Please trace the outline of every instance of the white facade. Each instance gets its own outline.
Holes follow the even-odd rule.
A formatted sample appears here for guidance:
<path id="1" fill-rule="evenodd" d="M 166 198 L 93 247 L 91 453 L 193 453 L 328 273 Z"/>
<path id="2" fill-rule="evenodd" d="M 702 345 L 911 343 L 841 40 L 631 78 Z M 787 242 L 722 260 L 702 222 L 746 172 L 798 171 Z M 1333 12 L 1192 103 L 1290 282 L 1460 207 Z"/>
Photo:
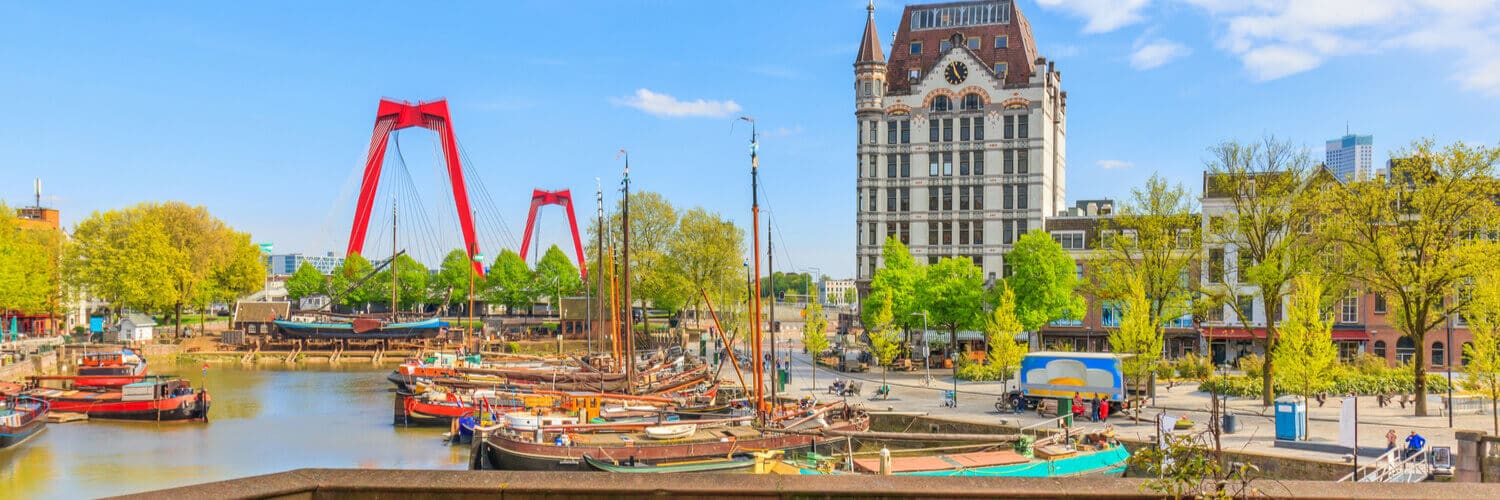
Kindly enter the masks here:
<path id="1" fill-rule="evenodd" d="M 314 255 L 310 256 L 299 253 L 270 255 L 267 259 L 267 265 L 268 273 L 272 275 L 292 275 L 303 262 L 307 262 L 324 274 L 329 276 L 343 262 L 344 258 L 335 256 L 331 251 L 325 255 L 319 256 Z"/>
<path id="2" fill-rule="evenodd" d="M 1008 2 L 971 2 L 953 8 L 987 8 L 994 5 L 1013 13 L 985 26 L 908 30 L 917 20 L 899 26 L 889 74 L 883 57 L 862 47 L 861 59 L 855 63 L 857 146 L 856 280 L 865 284 L 882 264 L 882 246 L 893 235 L 905 243 L 919 264 L 946 258 L 973 258 L 987 280 L 1004 277 L 1003 253 L 1027 230 L 1043 229 L 1043 219 L 1064 207 L 1066 95 L 1060 88 L 1060 74 L 1042 57 L 1023 67 L 1015 59 L 1030 53 L 1030 26 Z M 873 14 L 866 30 L 866 44 L 872 43 Z M 932 44 L 933 33 L 953 38 Z M 924 6 L 910 6 L 907 14 L 931 9 Z M 916 60 L 923 69 L 899 69 Z M 939 50 L 933 63 L 924 58 Z M 887 80 L 910 79 L 891 86 Z"/>
<path id="3" fill-rule="evenodd" d="M 1347 182 L 1371 179 L 1375 173 L 1373 159 L 1373 135 L 1347 135 L 1340 138 L 1327 141 L 1326 146 L 1325 162 L 1328 168 L 1337 176 L 1340 181 Z"/>
<path id="4" fill-rule="evenodd" d="M 851 279 L 843 280 L 824 280 L 822 283 L 822 293 L 821 302 L 825 304 L 835 304 L 848 305 L 844 300 L 846 291 L 855 288 L 855 280 Z"/>
<path id="5" fill-rule="evenodd" d="M 156 322 L 148 316 L 140 314 L 127 314 L 118 322 L 115 340 L 121 342 L 145 342 L 153 339 Z"/>

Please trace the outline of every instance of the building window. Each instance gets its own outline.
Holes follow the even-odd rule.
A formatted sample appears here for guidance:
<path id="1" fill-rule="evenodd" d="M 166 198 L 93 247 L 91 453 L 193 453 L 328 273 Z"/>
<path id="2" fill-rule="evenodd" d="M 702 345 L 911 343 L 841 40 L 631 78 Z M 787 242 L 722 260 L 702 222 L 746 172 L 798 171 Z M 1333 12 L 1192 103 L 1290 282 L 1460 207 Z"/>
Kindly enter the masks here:
<path id="1" fill-rule="evenodd" d="M 940 153 L 927 153 L 927 156 L 929 164 L 929 177 L 937 177 L 939 172 Z"/>
<path id="2" fill-rule="evenodd" d="M 878 156 L 875 154 L 871 154 L 860 158 L 867 160 L 862 163 L 862 172 L 864 169 L 863 167 L 868 166 L 868 177 L 873 178 L 878 178 Z"/>
<path id="3" fill-rule="evenodd" d="M 984 117 L 975 117 L 973 120 L 973 140 L 980 141 L 984 139 Z"/>
<path id="4" fill-rule="evenodd" d="M 1014 138 L 1014 116 L 1005 116 L 1003 119 L 1003 138 L 1008 139 Z"/>
<path id="5" fill-rule="evenodd" d="M 1029 137 L 1028 127 L 1029 128 L 1029 115 L 1019 115 L 1017 118 L 1017 138 L 1024 139 Z"/>
<path id="6" fill-rule="evenodd" d="M 1249 273 L 1254 264 L 1249 253 L 1242 251 L 1237 251 L 1237 259 L 1238 263 L 1237 268 L 1237 277 L 1238 283 L 1250 283 Z"/>
<path id="7" fill-rule="evenodd" d="M 935 222 L 928 222 L 928 245 L 937 245 L 939 238 L 939 225 Z"/>
<path id="8" fill-rule="evenodd" d="M 973 155 L 969 152 L 961 152 L 959 155 L 959 176 L 967 176 L 971 174 L 970 160 Z M 967 132 L 966 127 L 963 132 Z"/>
<path id="9" fill-rule="evenodd" d="M 1374 355 L 1381 358 L 1386 358 L 1387 354 L 1387 346 L 1386 342 L 1378 340 L 1374 342 L 1372 349 Z"/>
<path id="10" fill-rule="evenodd" d="M 1397 340 L 1396 355 L 1396 360 L 1398 364 L 1406 364 L 1411 362 L 1415 356 L 1415 343 L 1408 337 L 1404 336 Z"/>
<path id="11" fill-rule="evenodd" d="M 873 212 L 878 210 L 877 197 L 877 190 L 874 188 L 869 188 L 869 211 Z"/>
<path id="12" fill-rule="evenodd" d="M 966 222 L 959 222 L 959 244 L 964 245 L 970 244 L 970 225 Z"/>
<path id="13" fill-rule="evenodd" d="M 966 142 L 970 140 L 970 120 L 967 118 L 960 118 L 960 131 L 959 140 Z"/>
<path id="14" fill-rule="evenodd" d="M 994 64 L 994 71 L 996 75 L 1003 79 L 1007 76 L 1008 70 L 1008 64 L 1004 62 Z"/>
<path id="15" fill-rule="evenodd" d="M 943 136 L 942 140 L 945 142 L 953 142 L 953 118 L 947 118 L 942 120 Z"/>
<path id="16" fill-rule="evenodd" d="M 899 137 L 899 142 L 903 144 L 908 144 L 911 142 L 910 129 L 910 120 L 900 120 L 899 125 L 900 130 Z"/>
<path id="17" fill-rule="evenodd" d="M 1353 323 L 1358 323 L 1359 319 L 1358 305 L 1359 303 L 1359 295 L 1355 292 L 1351 291 L 1342 301 L 1341 306 L 1341 322 L 1346 324 Z"/>
<path id="18" fill-rule="evenodd" d="M 943 169 L 942 176 L 953 176 L 952 153 L 942 153 L 943 163 Z"/>
<path id="19" fill-rule="evenodd" d="M 943 245 L 952 245 L 953 231 L 952 222 L 942 222 L 942 241 Z"/>
<path id="20" fill-rule="evenodd" d="M 970 50 L 979 50 L 981 45 L 981 37 L 976 37 L 967 39 L 967 45 Z"/>
<path id="21" fill-rule="evenodd" d="M 977 151 L 972 153 L 973 155 L 973 175 L 984 175 L 984 161 L 985 151 Z M 982 127 L 977 129 L 976 134 L 982 136 Z"/>
<path id="22" fill-rule="evenodd" d="M 984 220 L 976 220 L 971 222 L 972 226 L 972 234 L 973 244 L 980 245 L 984 244 L 984 240 L 983 236 L 984 230 Z"/>
<path id="23" fill-rule="evenodd" d="M 1081 231 L 1058 231 L 1051 233 L 1052 238 L 1065 250 L 1081 250 L 1085 249 L 1085 234 Z"/>
<path id="24" fill-rule="evenodd" d="M 929 120 L 927 125 L 929 129 L 929 142 L 934 143 L 938 142 L 940 137 L 940 121 L 935 119 Z"/>
<path id="25" fill-rule="evenodd" d="M 1029 190 L 1025 184 L 1018 184 L 1016 187 L 1016 209 L 1028 209 L 1028 192 Z"/>
<path id="26" fill-rule="evenodd" d="M 959 187 L 959 210 L 970 210 L 970 204 L 969 191 L 968 187 Z M 967 238 L 962 238 L 964 243 L 967 243 Z"/>
<path id="27" fill-rule="evenodd" d="M 1222 323 L 1224 320 L 1224 310 L 1223 306 L 1209 308 L 1207 311 L 1207 321 L 1213 323 Z"/>
<path id="28" fill-rule="evenodd" d="M 928 211 L 935 211 L 939 210 L 940 206 L 938 201 L 939 197 L 939 188 L 935 187 L 928 187 L 928 192 L 929 196 Z"/>
<path id="29" fill-rule="evenodd" d="M 942 210 L 947 211 L 953 210 L 953 187 L 942 187 Z"/>
<path id="30" fill-rule="evenodd" d="M 968 110 L 979 110 L 982 106 L 982 101 L 979 95 L 975 93 L 970 93 L 963 96 L 961 103 L 961 109 Z"/>
<path id="31" fill-rule="evenodd" d="M 886 163 L 887 177 L 894 178 L 897 176 L 897 157 L 894 155 L 886 155 Z"/>
<path id="32" fill-rule="evenodd" d="M 1208 252 L 1208 259 L 1207 282 L 1211 284 L 1216 284 L 1223 283 L 1224 279 L 1225 269 L 1224 261 L 1225 255 L 1224 249 L 1220 248 L 1211 248 Z"/>
<path id="33" fill-rule="evenodd" d="M 873 145 L 878 143 L 878 137 L 879 121 L 869 121 L 869 128 L 868 143 Z"/>
<path id="34" fill-rule="evenodd" d="M 908 77 L 910 82 L 915 82 L 920 79 L 920 71 L 917 69 L 910 69 L 908 73 Z"/>
<path id="35" fill-rule="evenodd" d="M 1013 150 L 1006 150 L 1001 152 L 1003 160 L 1003 167 L 1002 172 L 1007 175 L 1014 174 L 1014 161 Z"/>
<path id="36" fill-rule="evenodd" d="M 985 190 L 984 186 L 972 186 L 973 194 L 972 193 L 973 203 L 973 210 L 984 210 L 984 206 Z"/>
<path id="37" fill-rule="evenodd" d="M 1101 306 L 1101 326 L 1108 327 L 1120 327 L 1122 312 L 1117 304 L 1107 303 Z"/>
<path id="38" fill-rule="evenodd" d="M 869 81 L 864 81 L 863 84 L 863 95 L 866 97 L 870 97 L 872 93 L 872 83 Z"/>
<path id="39" fill-rule="evenodd" d="M 944 53 L 948 51 L 952 46 L 951 42 L 947 40 L 942 40 L 944 41 L 940 41 L 940 53 Z"/>
<path id="40" fill-rule="evenodd" d="M 1432 343 L 1430 359 L 1432 366 L 1446 366 L 1447 362 L 1445 345 L 1442 341 Z"/>
<path id="41" fill-rule="evenodd" d="M 994 48 L 1001 49 L 1008 48 L 1008 36 L 999 36 L 994 38 Z M 1005 63 L 999 63 L 1003 65 Z"/>
<path id="42" fill-rule="evenodd" d="M 887 131 L 887 144 L 897 144 L 899 128 L 896 121 L 886 121 Z"/>
<path id="43" fill-rule="evenodd" d="M 922 42 L 912 42 L 910 45 L 910 55 L 918 55 L 922 53 Z M 915 73 L 915 70 L 912 71 Z"/>
<path id="44" fill-rule="evenodd" d="M 904 153 L 899 155 L 900 165 L 900 177 L 905 178 L 911 177 L 910 153 Z"/>
<path id="45" fill-rule="evenodd" d="M 886 204 L 888 212 L 896 212 L 897 204 L 898 199 L 895 188 L 887 188 L 886 193 Z"/>
<path id="46" fill-rule="evenodd" d="M 1240 295 L 1237 300 L 1238 304 L 1238 319 L 1243 323 L 1254 322 L 1254 297 L 1251 295 Z"/>
<path id="47" fill-rule="evenodd" d="M 910 211 L 910 188 L 902 188 L 898 191 L 900 196 L 899 210 L 903 212 Z"/>
<path id="48" fill-rule="evenodd" d="M 1028 162 L 1029 158 L 1029 151 L 1024 149 L 1015 151 L 1016 157 L 1016 174 L 1027 174 L 1029 170 Z"/>
<path id="49" fill-rule="evenodd" d="M 931 111 L 936 112 L 946 112 L 952 109 L 951 101 L 947 96 L 939 95 L 934 98 L 930 108 Z"/>
<path id="50" fill-rule="evenodd" d="M 1387 304 L 1384 295 L 1380 293 L 1376 293 L 1374 296 L 1374 314 L 1385 314 L 1387 311 Z"/>

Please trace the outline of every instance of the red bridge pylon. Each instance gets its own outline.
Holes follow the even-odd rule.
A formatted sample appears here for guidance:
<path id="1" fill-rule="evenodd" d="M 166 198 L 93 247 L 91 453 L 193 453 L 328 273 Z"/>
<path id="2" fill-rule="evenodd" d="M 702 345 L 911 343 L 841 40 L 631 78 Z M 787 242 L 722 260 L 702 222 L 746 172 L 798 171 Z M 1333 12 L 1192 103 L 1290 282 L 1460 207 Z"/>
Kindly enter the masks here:
<path id="1" fill-rule="evenodd" d="M 528 251 L 532 235 L 535 230 L 535 221 L 538 208 L 544 205 L 560 205 L 565 207 L 572 236 L 581 277 L 587 280 L 587 270 L 579 232 L 577 226 L 570 190 L 548 191 L 536 189 L 533 193 L 520 254 L 524 258 Z"/>

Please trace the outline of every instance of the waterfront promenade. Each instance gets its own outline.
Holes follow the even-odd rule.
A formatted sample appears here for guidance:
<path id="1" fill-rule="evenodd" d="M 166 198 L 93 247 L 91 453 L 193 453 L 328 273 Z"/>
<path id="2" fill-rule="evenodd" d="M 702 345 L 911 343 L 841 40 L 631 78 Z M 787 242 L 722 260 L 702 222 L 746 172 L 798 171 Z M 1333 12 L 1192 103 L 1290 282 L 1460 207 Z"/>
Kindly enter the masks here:
<path id="1" fill-rule="evenodd" d="M 952 370 L 933 368 L 931 383 L 924 383 L 925 371 L 893 372 L 887 376 L 893 391 L 888 399 L 870 399 L 881 383 L 881 368 L 875 367 L 864 373 L 844 373 L 820 365 L 816 388 L 811 386 L 811 363 L 798 344 L 792 344 L 793 362 L 792 378 L 785 395 L 799 397 L 811 393 L 823 401 L 835 397 L 826 393 L 835 377 L 863 381 L 862 396 L 850 399 L 874 410 L 921 412 L 939 418 L 993 424 L 1005 421 L 1023 426 L 1047 420 L 1034 411 L 1000 415 L 995 409 L 995 400 L 1006 391 L 1000 382 L 959 382 L 958 408 L 942 407 L 943 392 L 953 388 Z M 1428 440 L 1428 446 L 1456 446 L 1455 430 L 1488 430 L 1493 427 L 1490 414 L 1461 413 L 1454 415 L 1454 428 L 1448 428 L 1448 416 L 1415 417 L 1410 404 L 1405 410 L 1395 403 L 1381 409 L 1373 396 L 1359 399 L 1359 442 L 1361 448 L 1384 451 L 1386 431 L 1395 430 L 1402 441 L 1410 431 L 1416 431 Z M 1221 435 L 1224 449 L 1329 462 L 1342 462 L 1346 454 L 1315 451 L 1275 446 L 1274 407 L 1262 407 L 1259 399 L 1228 398 L 1228 408 L 1238 419 L 1237 433 Z M 1108 422 L 1125 438 L 1148 442 L 1155 436 L 1152 421 L 1155 415 L 1162 412 L 1174 417 L 1185 415 L 1201 430 L 1208 424 L 1209 394 L 1197 391 L 1197 383 L 1181 383 L 1170 389 L 1159 383 L 1155 402 L 1141 412 L 1142 423 L 1136 424 L 1125 414 L 1111 415 Z M 1308 443 L 1334 445 L 1338 442 L 1339 398 L 1330 398 L 1325 406 L 1309 405 Z M 783 342 L 777 353 L 785 355 L 787 343 Z M 724 373 L 732 379 L 733 371 L 726 367 Z M 1093 425 L 1083 418 L 1077 425 Z M 1017 388 L 1012 380 L 1008 387 Z"/>

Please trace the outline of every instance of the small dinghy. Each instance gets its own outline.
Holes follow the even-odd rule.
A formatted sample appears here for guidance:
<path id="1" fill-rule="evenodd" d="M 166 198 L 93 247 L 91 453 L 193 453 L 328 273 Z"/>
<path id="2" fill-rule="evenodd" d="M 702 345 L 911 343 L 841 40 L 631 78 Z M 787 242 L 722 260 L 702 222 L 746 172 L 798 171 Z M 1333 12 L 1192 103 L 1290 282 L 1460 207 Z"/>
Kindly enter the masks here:
<path id="1" fill-rule="evenodd" d="M 680 424 L 676 425 L 668 425 L 648 427 L 644 429 L 648 437 L 661 440 L 670 439 L 675 439 L 687 437 L 695 433 L 697 429 L 697 424 Z"/>

